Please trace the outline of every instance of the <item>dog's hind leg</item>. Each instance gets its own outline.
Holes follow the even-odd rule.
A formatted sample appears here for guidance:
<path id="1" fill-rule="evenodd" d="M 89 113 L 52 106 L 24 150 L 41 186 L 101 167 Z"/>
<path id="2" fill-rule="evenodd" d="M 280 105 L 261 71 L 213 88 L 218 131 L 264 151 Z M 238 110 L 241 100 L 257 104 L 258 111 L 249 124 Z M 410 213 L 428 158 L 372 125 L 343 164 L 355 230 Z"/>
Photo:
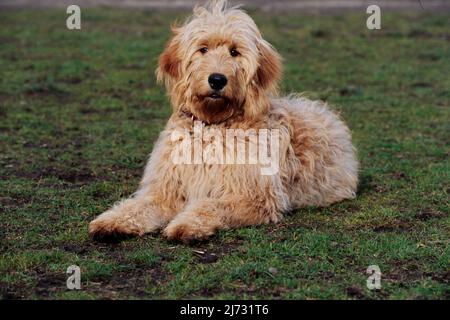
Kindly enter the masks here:
<path id="1" fill-rule="evenodd" d="M 193 240 L 202 240 L 214 234 L 217 230 L 224 229 L 269 223 L 270 222 L 278 222 L 282 217 L 281 211 L 276 205 L 266 200 L 244 199 L 241 196 L 236 198 L 224 200 L 208 199 L 198 200 L 189 205 L 171 221 L 163 231 L 164 236 L 170 240 L 175 240 L 187 243 Z"/>
<path id="2" fill-rule="evenodd" d="M 94 240 L 103 241 L 110 241 L 119 240 L 123 238 L 134 236 L 140 236 L 154 231 L 168 222 L 161 206 L 154 205 L 156 204 L 144 196 L 137 196 L 122 201 L 109 210 L 103 213 L 90 223 L 89 228 L 89 234 Z"/>

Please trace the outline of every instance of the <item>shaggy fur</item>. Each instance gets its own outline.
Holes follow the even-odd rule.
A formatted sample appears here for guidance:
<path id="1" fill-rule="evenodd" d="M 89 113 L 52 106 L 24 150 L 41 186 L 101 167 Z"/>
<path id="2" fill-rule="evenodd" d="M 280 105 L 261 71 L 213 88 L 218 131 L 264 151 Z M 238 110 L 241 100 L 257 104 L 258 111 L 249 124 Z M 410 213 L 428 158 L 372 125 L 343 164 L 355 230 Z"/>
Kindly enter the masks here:
<path id="1" fill-rule="evenodd" d="M 273 47 L 263 39 L 253 20 L 243 11 L 237 8 L 227 8 L 225 1 L 212 1 L 204 7 L 195 7 L 193 16 L 183 26 L 173 27 L 173 35 L 159 59 L 157 79 L 165 84 L 173 107 L 173 113 L 155 146 L 147 165 L 138 190 L 132 197 L 117 204 L 90 223 L 89 232 L 94 238 L 99 239 L 125 235 L 142 235 L 161 229 L 166 238 L 185 242 L 210 236 L 220 229 L 240 227 L 280 221 L 284 214 L 296 208 L 307 206 L 326 206 L 344 199 L 354 198 L 357 185 L 358 164 L 348 128 L 325 104 L 298 97 L 277 97 L 277 85 L 281 75 L 281 59 Z M 259 164 L 228 165 L 212 164 L 174 164 L 171 160 L 171 151 L 175 147 L 170 135 L 176 130 L 185 129 L 192 133 L 193 119 L 201 120 L 205 126 L 223 131 L 228 128 L 251 129 L 280 129 L 280 159 L 279 172 L 274 175 L 261 175 Z M 221 73 L 227 77 L 228 82 L 221 92 L 219 98 L 212 98 L 208 78 L 211 73 Z"/>

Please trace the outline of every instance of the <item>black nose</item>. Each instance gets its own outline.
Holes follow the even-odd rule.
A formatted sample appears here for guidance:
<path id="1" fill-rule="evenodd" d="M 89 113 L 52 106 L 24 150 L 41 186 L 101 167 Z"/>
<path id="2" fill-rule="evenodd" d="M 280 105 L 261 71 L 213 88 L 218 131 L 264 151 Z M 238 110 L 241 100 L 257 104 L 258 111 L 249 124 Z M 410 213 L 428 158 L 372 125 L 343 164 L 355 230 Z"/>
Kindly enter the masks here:
<path id="1" fill-rule="evenodd" d="M 220 90 L 225 87 L 227 83 L 227 79 L 224 74 L 214 73 L 209 76 L 208 81 L 211 88 L 215 90 Z"/>

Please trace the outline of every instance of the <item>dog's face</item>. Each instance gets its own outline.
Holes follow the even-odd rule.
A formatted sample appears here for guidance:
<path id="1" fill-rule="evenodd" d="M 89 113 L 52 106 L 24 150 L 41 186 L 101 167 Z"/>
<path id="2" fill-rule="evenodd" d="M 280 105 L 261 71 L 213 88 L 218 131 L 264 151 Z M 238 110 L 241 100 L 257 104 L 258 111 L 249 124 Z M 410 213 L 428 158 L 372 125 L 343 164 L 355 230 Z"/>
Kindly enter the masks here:
<path id="1" fill-rule="evenodd" d="M 280 58 L 271 46 L 263 39 L 254 22 L 246 13 L 237 9 L 225 9 L 223 1 L 210 3 L 210 8 L 195 8 L 193 18 L 181 27 L 173 28 L 173 35 L 159 59 L 159 66 L 157 72 L 158 79 L 166 82 L 175 111 L 182 110 L 191 113 L 199 119 L 208 123 L 218 123 L 238 114 L 251 117 L 265 111 L 264 100 L 268 94 L 275 91 L 281 72 Z"/>

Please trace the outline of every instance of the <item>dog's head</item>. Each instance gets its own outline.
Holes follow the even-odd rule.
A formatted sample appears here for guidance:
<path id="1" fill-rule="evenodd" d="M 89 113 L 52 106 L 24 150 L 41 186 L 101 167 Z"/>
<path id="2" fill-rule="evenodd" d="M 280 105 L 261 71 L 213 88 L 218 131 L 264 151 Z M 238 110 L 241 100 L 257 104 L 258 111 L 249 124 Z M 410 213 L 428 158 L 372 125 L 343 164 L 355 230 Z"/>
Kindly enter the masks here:
<path id="1" fill-rule="evenodd" d="M 159 58 L 159 65 L 156 73 L 158 80 L 165 83 L 170 95 L 175 111 L 182 110 L 191 113 L 199 119 L 208 123 L 218 123 L 239 114 L 247 118 L 252 118 L 266 111 L 268 104 L 268 95 L 276 92 L 278 81 L 281 75 L 281 64 L 279 55 L 268 42 L 263 39 L 253 20 L 244 12 L 236 8 L 226 8 L 226 0 L 210 1 L 205 7 L 195 7 L 193 16 L 182 26 L 172 28 L 173 34 Z"/>

